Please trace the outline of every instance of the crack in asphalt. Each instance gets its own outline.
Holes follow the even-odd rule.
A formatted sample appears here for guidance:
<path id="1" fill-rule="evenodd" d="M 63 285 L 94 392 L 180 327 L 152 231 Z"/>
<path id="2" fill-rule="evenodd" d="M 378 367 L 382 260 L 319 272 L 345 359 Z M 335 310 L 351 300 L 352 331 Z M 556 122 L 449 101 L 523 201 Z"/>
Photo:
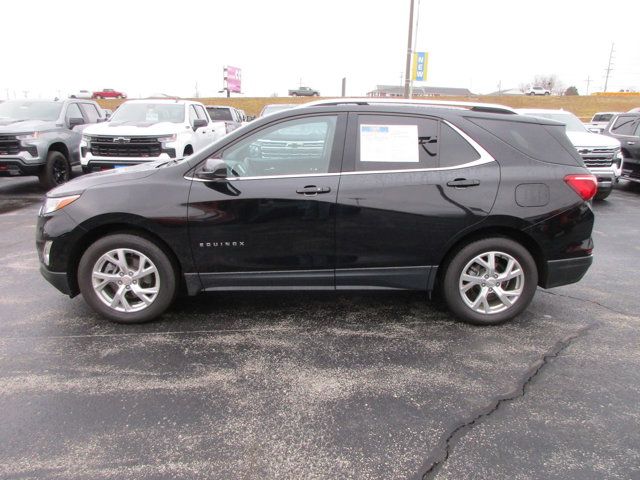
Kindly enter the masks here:
<path id="1" fill-rule="evenodd" d="M 634 315 L 627 312 L 624 312 L 603 304 L 594 300 L 577 297 L 565 294 L 558 293 L 554 292 L 551 292 L 547 290 L 537 290 L 550 295 L 557 296 L 574 300 L 582 302 L 590 303 L 610 311 L 617 314 L 632 318 L 636 318 Z"/>
<path id="2" fill-rule="evenodd" d="M 419 478 L 423 480 L 433 479 L 450 456 L 454 445 L 474 426 L 497 411 L 503 403 L 510 402 L 523 397 L 526 393 L 527 387 L 551 360 L 557 357 L 577 339 L 587 334 L 588 331 L 600 325 L 597 321 L 580 329 L 576 332 L 558 341 L 540 358 L 530 366 L 517 387 L 510 392 L 497 398 L 484 408 L 478 410 L 470 417 L 459 424 L 444 436 L 440 443 L 442 446 L 437 448 L 437 453 L 431 455 L 425 463 L 428 467 L 424 474 Z"/>

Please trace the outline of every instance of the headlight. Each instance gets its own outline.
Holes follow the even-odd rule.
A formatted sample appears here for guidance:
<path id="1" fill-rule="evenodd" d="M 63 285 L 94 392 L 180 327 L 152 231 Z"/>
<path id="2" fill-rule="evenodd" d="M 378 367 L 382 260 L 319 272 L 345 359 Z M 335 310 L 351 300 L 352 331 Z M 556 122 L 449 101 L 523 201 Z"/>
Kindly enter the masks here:
<path id="1" fill-rule="evenodd" d="M 41 210 L 41 214 L 44 215 L 52 213 L 65 207 L 77 200 L 82 195 L 79 194 L 62 197 L 48 197 L 46 198 Z"/>
<path id="2" fill-rule="evenodd" d="M 87 142 L 85 143 L 90 143 L 91 141 L 91 137 L 87 135 L 82 135 L 82 141 Z"/>
<path id="3" fill-rule="evenodd" d="M 173 142 L 177 140 L 177 134 L 174 134 L 170 135 L 158 136 L 158 141 L 162 143 L 168 143 Z"/>
<path id="4" fill-rule="evenodd" d="M 18 135 L 15 137 L 19 140 L 25 140 L 25 141 L 38 139 L 39 133 L 40 132 L 29 132 L 31 133 L 26 133 Z"/>

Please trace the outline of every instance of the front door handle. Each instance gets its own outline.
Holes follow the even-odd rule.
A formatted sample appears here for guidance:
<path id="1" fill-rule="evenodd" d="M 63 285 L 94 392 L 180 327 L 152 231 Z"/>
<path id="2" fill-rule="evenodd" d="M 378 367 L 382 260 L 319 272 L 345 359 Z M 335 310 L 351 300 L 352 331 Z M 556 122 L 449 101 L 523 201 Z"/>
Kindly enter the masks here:
<path id="1" fill-rule="evenodd" d="M 457 178 L 453 180 L 446 183 L 447 186 L 451 187 L 460 188 L 464 188 L 476 186 L 480 185 L 480 181 L 476 179 Z"/>
<path id="2" fill-rule="evenodd" d="M 634 141 L 627 141 L 627 144 L 630 145 L 635 145 L 636 142 Z"/>
<path id="3" fill-rule="evenodd" d="M 332 189 L 329 187 L 320 187 L 313 185 L 308 185 L 304 187 L 296 190 L 296 193 L 311 196 L 319 194 L 329 193 Z"/>

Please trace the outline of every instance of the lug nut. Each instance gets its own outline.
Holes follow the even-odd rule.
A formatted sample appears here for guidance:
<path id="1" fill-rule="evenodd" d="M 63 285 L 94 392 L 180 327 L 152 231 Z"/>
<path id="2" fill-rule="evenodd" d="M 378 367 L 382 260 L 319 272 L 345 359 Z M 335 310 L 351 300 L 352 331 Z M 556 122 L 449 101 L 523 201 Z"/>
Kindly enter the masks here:
<path id="1" fill-rule="evenodd" d="M 489 288 L 489 292 L 493 292 L 493 289 L 491 288 Z M 128 287 L 127 286 L 127 288 L 128 288 Z"/>
<path id="2" fill-rule="evenodd" d="M 130 288 L 129 284 L 128 286 L 127 284 L 126 289 L 129 290 Z"/>
<path id="3" fill-rule="evenodd" d="M 133 272 L 129 272 L 129 276 L 133 276 L 135 274 Z"/>
<path id="4" fill-rule="evenodd" d="M 121 285 L 122 285 L 122 281 L 118 281 L 118 284 Z"/>
<path id="5" fill-rule="evenodd" d="M 125 275 L 123 274 L 125 273 L 121 272 L 119 274 L 121 277 Z"/>
<path id="6" fill-rule="evenodd" d="M 493 276 L 496 278 L 498 278 L 498 275 L 496 274 Z"/>
<path id="7" fill-rule="evenodd" d="M 483 287 L 487 285 L 484 283 L 481 284 Z"/>
<path id="8" fill-rule="evenodd" d="M 484 278 L 487 279 L 489 278 L 489 275 L 485 275 Z"/>
<path id="9" fill-rule="evenodd" d="M 132 284 L 133 282 L 133 284 L 137 284 L 137 280 L 133 280 Z"/>

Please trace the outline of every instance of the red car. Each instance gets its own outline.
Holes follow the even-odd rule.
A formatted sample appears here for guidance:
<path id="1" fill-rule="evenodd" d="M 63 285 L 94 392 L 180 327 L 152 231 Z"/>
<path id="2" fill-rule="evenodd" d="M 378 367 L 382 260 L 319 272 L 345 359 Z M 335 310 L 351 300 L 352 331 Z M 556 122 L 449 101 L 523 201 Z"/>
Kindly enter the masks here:
<path id="1" fill-rule="evenodd" d="M 112 89 L 103 89 L 102 91 L 94 92 L 93 91 L 92 98 L 96 99 L 109 98 L 125 98 L 127 97 L 125 93 L 116 91 Z"/>

